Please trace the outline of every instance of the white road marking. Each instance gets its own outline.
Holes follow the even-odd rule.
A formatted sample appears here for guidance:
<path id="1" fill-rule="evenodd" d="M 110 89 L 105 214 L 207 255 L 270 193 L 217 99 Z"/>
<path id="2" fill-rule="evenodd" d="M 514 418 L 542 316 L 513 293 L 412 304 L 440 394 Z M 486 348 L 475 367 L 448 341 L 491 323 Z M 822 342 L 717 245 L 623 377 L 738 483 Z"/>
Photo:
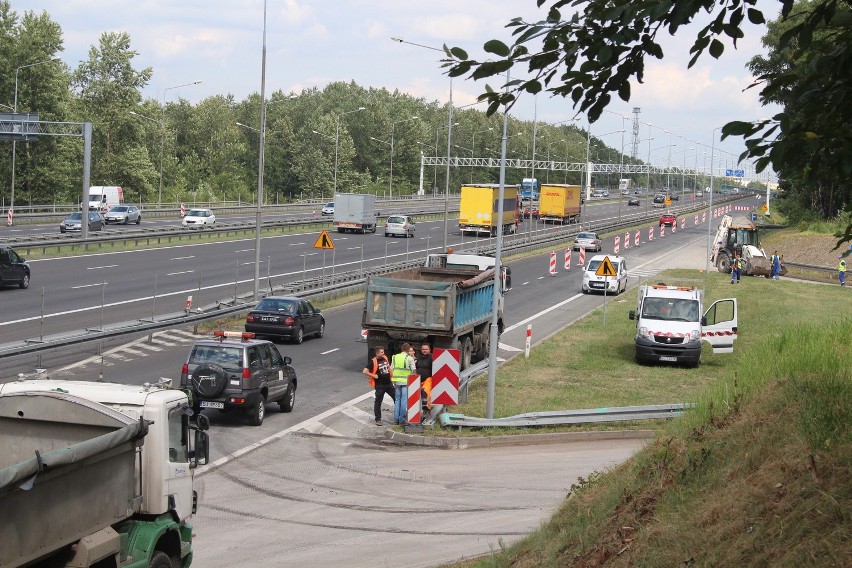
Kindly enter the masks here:
<path id="1" fill-rule="evenodd" d="M 542 276 L 537 279 L 539 280 L 543 279 L 546 277 Z"/>
<path id="2" fill-rule="evenodd" d="M 527 282 L 522 283 L 522 286 L 528 285 L 530 282 L 527 281 Z"/>
<path id="3" fill-rule="evenodd" d="M 308 243 L 300 242 L 298 243 L 291 243 L 287 246 L 303 246 L 307 244 Z"/>
<path id="4" fill-rule="evenodd" d="M 193 273 L 196 271 L 194 270 L 190 270 L 186 271 L 182 271 L 170 273 L 167 273 L 166 276 L 171 276 L 184 274 Z"/>
<path id="5" fill-rule="evenodd" d="M 233 252 L 239 253 L 246 252 L 252 252 L 256 249 L 252 248 L 250 248 L 248 249 L 237 250 Z"/>
<path id="6" fill-rule="evenodd" d="M 339 348 L 335 348 L 333 349 L 319 353 L 322 355 L 326 355 L 334 352 L 339 351 Z"/>
<path id="7" fill-rule="evenodd" d="M 76 286 L 72 287 L 72 289 L 80 289 L 84 288 L 100 286 L 104 285 L 109 283 L 103 282 L 105 283 L 97 283 L 93 284 Z"/>
<path id="8" fill-rule="evenodd" d="M 104 269 L 109 268 L 117 267 L 120 265 L 115 264 L 113 265 L 109 265 L 94 267 L 88 267 L 85 269 L 90 270 Z"/>
<path id="9" fill-rule="evenodd" d="M 498 345 L 499 349 L 502 349 L 506 351 L 515 352 L 519 352 L 523 350 L 500 342 Z"/>
<path id="10" fill-rule="evenodd" d="M 192 256 L 179 257 L 171 258 L 170 261 L 186 260 L 189 259 L 195 258 L 195 255 L 190 255 Z"/>

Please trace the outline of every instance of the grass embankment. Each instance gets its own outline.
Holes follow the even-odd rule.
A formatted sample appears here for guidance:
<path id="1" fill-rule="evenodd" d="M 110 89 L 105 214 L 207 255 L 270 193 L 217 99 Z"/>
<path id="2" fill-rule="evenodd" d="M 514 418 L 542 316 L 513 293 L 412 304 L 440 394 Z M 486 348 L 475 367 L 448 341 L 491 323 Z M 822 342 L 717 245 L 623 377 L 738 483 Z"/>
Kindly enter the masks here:
<path id="1" fill-rule="evenodd" d="M 599 310 L 535 348 L 529 361 L 519 356 L 498 371 L 495 417 L 529 411 L 695 401 L 698 408 L 662 426 L 657 438 L 628 462 L 604 474 L 598 473 L 574 483 L 563 505 L 539 531 L 512 547 L 462 566 L 848 566 L 852 561 L 852 357 L 849 340 L 852 335 L 852 301 L 846 289 L 795 282 L 748 278 L 733 287 L 725 276 L 713 273 L 708 280 L 707 300 L 736 295 L 740 305 L 739 335 L 733 355 L 715 355 L 705 351 L 700 369 L 637 365 L 632 362 L 634 324 L 626 315 L 635 302 L 634 291 L 607 305 L 606 325 Z M 456 409 L 463 414 L 484 415 L 486 382 L 480 378 L 472 387 L 470 402 Z M 696 272 L 680 271 L 676 275 L 696 277 Z M 675 281 L 671 273 L 659 280 Z"/>

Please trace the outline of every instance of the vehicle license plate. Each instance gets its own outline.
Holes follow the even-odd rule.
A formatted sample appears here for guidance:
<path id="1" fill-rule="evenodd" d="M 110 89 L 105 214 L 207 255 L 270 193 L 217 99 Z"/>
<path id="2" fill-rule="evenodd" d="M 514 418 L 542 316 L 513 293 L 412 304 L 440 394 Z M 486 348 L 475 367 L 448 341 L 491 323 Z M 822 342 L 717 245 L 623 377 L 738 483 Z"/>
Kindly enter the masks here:
<path id="1" fill-rule="evenodd" d="M 662 361 L 673 362 L 677 362 L 677 357 L 671 356 L 660 356 L 659 360 Z"/>
<path id="2" fill-rule="evenodd" d="M 590 286 L 596 288 L 602 288 L 604 287 L 604 283 L 598 282 L 594 282 L 590 283 Z"/>
<path id="3" fill-rule="evenodd" d="M 262 321 L 267 322 L 274 322 L 278 319 L 274 317 L 261 317 Z"/>
<path id="4" fill-rule="evenodd" d="M 205 401 L 201 401 L 198 405 L 202 408 L 209 408 L 224 409 L 224 403 L 220 402 Z"/>

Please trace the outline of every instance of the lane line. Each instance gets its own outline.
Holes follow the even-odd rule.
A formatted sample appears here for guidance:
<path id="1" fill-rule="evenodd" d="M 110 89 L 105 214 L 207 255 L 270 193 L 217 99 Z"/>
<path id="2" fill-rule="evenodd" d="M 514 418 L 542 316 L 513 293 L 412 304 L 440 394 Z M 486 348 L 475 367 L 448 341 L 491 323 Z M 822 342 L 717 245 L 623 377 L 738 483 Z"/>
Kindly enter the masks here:
<path id="1" fill-rule="evenodd" d="M 107 284 L 109 283 L 103 282 L 105 283 L 100 283 L 85 285 L 75 286 L 70 289 L 79 289 L 91 287 L 102 286 Z M 37 319 L 35 318 L 30 318 L 33 319 Z"/>
<path id="2" fill-rule="evenodd" d="M 177 257 L 169 259 L 170 261 L 185 260 L 191 259 L 195 258 L 195 255 L 190 255 L 192 256 L 178 257 Z"/>
<path id="3" fill-rule="evenodd" d="M 233 251 L 236 253 L 248 252 L 252 252 L 256 249 L 252 248 L 248 248 L 250 249 L 245 249 Z"/>
<path id="4" fill-rule="evenodd" d="M 166 276 L 171 276 L 184 274 L 193 273 L 196 271 L 194 270 L 187 270 L 189 271 L 184 271 L 169 273 L 166 274 Z"/>
<path id="5" fill-rule="evenodd" d="M 319 353 L 322 355 L 326 355 L 340 350 L 340 348 L 336 348 L 326 351 Z"/>
<path id="6" fill-rule="evenodd" d="M 94 270 L 110 268 L 118 267 L 120 265 L 115 264 L 113 265 L 109 265 L 94 267 L 87 267 L 86 270 Z"/>

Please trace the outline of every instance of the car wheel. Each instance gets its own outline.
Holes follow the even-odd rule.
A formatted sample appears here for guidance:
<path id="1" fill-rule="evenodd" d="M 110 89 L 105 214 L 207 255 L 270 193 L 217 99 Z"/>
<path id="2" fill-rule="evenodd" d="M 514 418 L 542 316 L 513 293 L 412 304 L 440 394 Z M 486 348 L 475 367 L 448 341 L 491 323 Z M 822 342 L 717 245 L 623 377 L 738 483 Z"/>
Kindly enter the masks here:
<path id="1" fill-rule="evenodd" d="M 128 216 L 124 218 L 123 224 L 127 225 L 128 223 L 129 225 L 129 216 Z"/>
<path id="2" fill-rule="evenodd" d="M 287 413 L 291 412 L 293 409 L 295 404 L 296 390 L 296 383 L 291 383 L 288 388 L 283 399 L 279 402 L 279 406 L 281 411 Z"/>
<path id="3" fill-rule="evenodd" d="M 317 337 L 320 338 L 324 337 L 325 322 L 323 320 L 320 324 L 319 330 L 317 333 Z"/>
<path id="4" fill-rule="evenodd" d="M 141 215 L 137 217 L 136 221 L 136 225 L 139 225 L 141 222 Z"/>
<path id="5" fill-rule="evenodd" d="M 297 332 L 297 334 L 294 340 L 296 344 L 301 344 L 303 343 L 304 335 L 304 331 L 303 327 L 300 327 Z"/>
<path id="6" fill-rule="evenodd" d="M 20 289 L 24 289 L 28 288 L 30 279 L 30 275 L 25 273 L 22 279 L 19 284 Z"/>
<path id="7" fill-rule="evenodd" d="M 60 232 L 62 233 L 66 233 L 66 231 L 64 227 L 60 227 Z"/>
<path id="8" fill-rule="evenodd" d="M 263 396 L 259 396 L 256 404 L 246 412 L 248 412 L 249 424 L 253 426 L 260 426 L 263 422 L 265 414 L 265 399 Z"/>
<path id="9" fill-rule="evenodd" d="M 191 378 L 191 383 L 195 391 L 203 397 L 208 398 L 215 398 L 223 391 L 228 381 L 228 377 L 226 371 L 221 366 L 214 364 L 202 364 L 193 371 Z"/>

